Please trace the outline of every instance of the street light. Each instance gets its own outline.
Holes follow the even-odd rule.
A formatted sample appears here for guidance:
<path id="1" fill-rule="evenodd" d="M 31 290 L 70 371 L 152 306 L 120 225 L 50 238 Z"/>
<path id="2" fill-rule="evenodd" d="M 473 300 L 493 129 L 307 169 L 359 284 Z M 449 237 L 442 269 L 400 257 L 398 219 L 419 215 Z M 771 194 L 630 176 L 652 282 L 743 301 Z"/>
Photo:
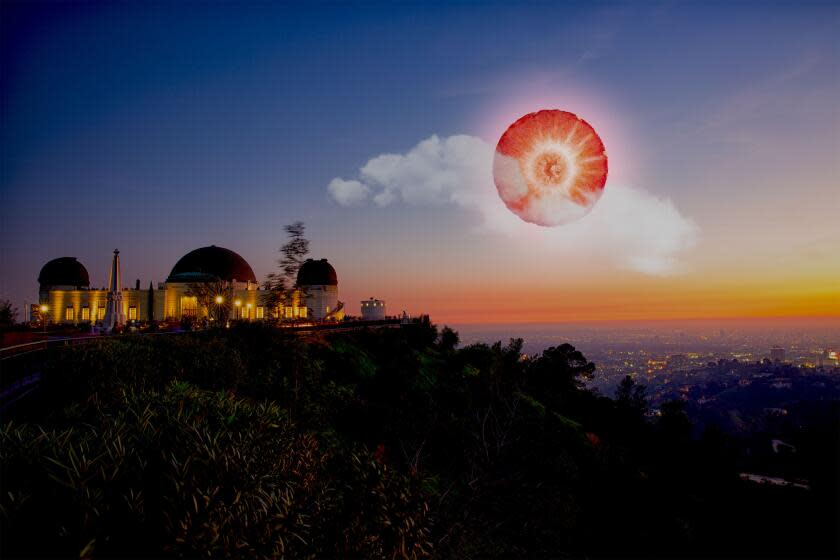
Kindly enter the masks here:
<path id="1" fill-rule="evenodd" d="M 236 299 L 234 302 L 235 307 L 237 308 L 237 313 L 235 314 L 239 316 L 237 318 L 241 319 L 241 307 L 242 303 L 240 299 Z"/>
<path id="2" fill-rule="evenodd" d="M 47 313 L 49 309 L 48 305 L 45 304 L 41 304 L 39 308 L 44 333 L 46 333 L 46 329 Z"/>
<path id="3" fill-rule="evenodd" d="M 222 307 L 221 307 L 224 301 L 224 297 L 221 295 L 217 295 L 215 298 L 215 302 L 217 305 L 216 307 L 217 318 L 221 323 L 222 317 Z"/>

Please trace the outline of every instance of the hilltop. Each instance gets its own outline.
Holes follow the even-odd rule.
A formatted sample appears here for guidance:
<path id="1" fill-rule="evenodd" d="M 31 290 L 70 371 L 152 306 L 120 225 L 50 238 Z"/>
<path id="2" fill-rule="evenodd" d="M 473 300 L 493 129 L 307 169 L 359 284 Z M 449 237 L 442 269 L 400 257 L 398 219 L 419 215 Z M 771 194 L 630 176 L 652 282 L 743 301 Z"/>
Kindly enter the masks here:
<path id="1" fill-rule="evenodd" d="M 394 329 L 297 336 L 256 324 L 175 335 L 117 337 L 59 351 L 47 361 L 38 391 L 5 419 L 0 437 L 2 556 L 192 556 L 439 557 L 826 556 L 836 552 L 834 455 L 824 448 L 802 450 L 814 456 L 809 489 L 755 485 L 740 479 L 731 443 L 721 431 L 709 427 L 697 438 L 680 403 L 664 405 L 660 417 L 647 418 L 644 389 L 628 381 L 614 400 L 585 389 L 584 381 L 597 374 L 596 365 L 567 343 L 525 359 L 521 340 L 459 347 L 457 333 L 425 322 Z"/>

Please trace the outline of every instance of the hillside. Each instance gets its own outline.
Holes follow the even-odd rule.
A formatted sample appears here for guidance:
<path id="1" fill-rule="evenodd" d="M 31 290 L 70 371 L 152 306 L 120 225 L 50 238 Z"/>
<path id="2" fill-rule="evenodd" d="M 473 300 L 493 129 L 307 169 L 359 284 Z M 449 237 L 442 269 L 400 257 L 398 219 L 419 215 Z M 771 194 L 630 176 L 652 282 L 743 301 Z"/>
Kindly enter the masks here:
<path id="1" fill-rule="evenodd" d="M 628 385 L 616 401 L 583 389 L 583 380 L 597 374 L 596 366 L 568 344 L 551 348 L 534 358 L 522 359 L 521 340 L 459 348 L 457 333 L 426 323 L 397 329 L 298 337 L 248 323 L 226 330 L 155 336 L 126 336 L 60 351 L 48 361 L 38 393 L 3 419 L 1 456 L 2 556 L 186 556 L 443 557 L 828 556 L 836 553 L 836 456 L 829 441 L 811 450 L 810 490 L 754 485 L 739 479 L 735 452 L 725 434 L 710 427 L 697 439 L 680 404 L 666 405 L 657 420 L 646 420 L 643 391 Z"/>

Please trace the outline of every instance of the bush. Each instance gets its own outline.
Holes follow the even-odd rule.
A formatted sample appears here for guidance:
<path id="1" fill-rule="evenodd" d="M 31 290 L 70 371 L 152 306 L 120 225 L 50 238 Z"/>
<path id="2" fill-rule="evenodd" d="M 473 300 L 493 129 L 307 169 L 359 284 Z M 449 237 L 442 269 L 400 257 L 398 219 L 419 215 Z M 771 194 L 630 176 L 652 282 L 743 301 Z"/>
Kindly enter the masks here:
<path id="1" fill-rule="evenodd" d="M 457 334 L 441 331 L 428 321 L 398 329 L 336 333 L 303 339 L 263 325 L 241 323 L 232 328 L 170 335 L 123 336 L 48 354 L 39 392 L 0 432 L 0 541 L 3 555 L 80 556 L 367 557 L 680 556 L 731 552 L 769 555 L 779 543 L 760 532 L 768 522 L 779 528 L 796 516 L 796 527 L 828 527 L 832 518 L 815 498 L 784 489 L 744 488 L 725 445 L 711 436 L 699 442 L 692 438 L 690 422 L 679 406 L 667 407 L 657 424 L 645 421 L 643 392 L 627 384 L 617 402 L 586 391 L 580 381 L 594 374 L 594 365 L 570 345 L 561 345 L 531 359 L 523 359 L 521 340 L 456 348 Z M 802 537 L 789 536 L 785 549 L 830 554 L 826 538 L 802 529 Z M 830 489 L 830 467 L 823 467 L 822 483 Z"/>
<path id="2" fill-rule="evenodd" d="M 172 382 L 161 391 L 122 389 L 119 397 L 110 402 L 96 397 L 67 411 L 67 418 L 76 420 L 77 427 L 48 430 L 32 425 L 7 424 L 0 435 L 0 461 L 3 467 L 2 525 L 4 555 L 112 556 L 121 554 L 232 557 L 363 555 L 367 557 L 391 557 L 396 553 L 417 556 L 430 550 L 425 522 L 428 506 L 409 480 L 378 464 L 373 455 L 360 448 L 346 455 L 322 447 L 314 435 L 298 429 L 281 408 L 269 402 L 254 403 L 225 393 L 200 390 L 185 382 Z"/>

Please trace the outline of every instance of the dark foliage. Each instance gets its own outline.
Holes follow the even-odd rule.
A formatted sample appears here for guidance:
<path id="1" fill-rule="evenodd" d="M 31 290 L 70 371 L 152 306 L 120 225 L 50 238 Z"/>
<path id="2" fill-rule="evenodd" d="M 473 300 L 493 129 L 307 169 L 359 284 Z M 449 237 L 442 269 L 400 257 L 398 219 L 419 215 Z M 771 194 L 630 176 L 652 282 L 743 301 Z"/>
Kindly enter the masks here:
<path id="1" fill-rule="evenodd" d="M 202 309 L 205 315 L 213 319 L 217 325 L 224 325 L 231 316 L 234 291 L 231 283 L 227 281 L 217 279 L 213 281 L 207 282 L 193 283 L 188 285 L 187 295 L 195 297 L 197 303 Z"/>
<path id="2" fill-rule="evenodd" d="M 826 556 L 834 552 L 831 503 L 822 491 L 750 485 L 740 480 L 726 434 L 709 426 L 697 440 L 680 403 L 668 404 L 656 421 L 645 420 L 644 388 L 626 380 L 614 401 L 582 389 L 581 381 L 595 374 L 595 366 L 570 345 L 561 345 L 529 360 L 522 356 L 522 340 L 457 348 L 457 333 L 425 322 L 396 329 L 334 334 L 304 340 L 258 324 L 176 335 L 128 336 L 64 350 L 50 359 L 39 391 L 17 417 L 7 420 L 0 435 L 2 555 L 289 557 L 437 557 Z M 827 462 L 818 440 L 830 434 L 814 434 L 813 463 Z M 821 467 L 826 492 L 833 489 L 830 463 Z"/>
<path id="3" fill-rule="evenodd" d="M 18 315 L 18 309 L 8 300 L 0 299 L 0 328 L 7 328 L 12 326 L 16 323 Z"/>
<path id="4" fill-rule="evenodd" d="M 298 221 L 283 227 L 287 235 L 287 241 L 280 249 L 281 258 L 277 259 L 278 270 L 268 274 L 263 286 L 266 292 L 264 303 L 269 314 L 275 314 L 274 310 L 279 306 L 291 305 L 297 297 L 301 304 L 305 302 L 307 295 L 304 287 L 296 286 L 298 272 L 303 264 L 309 252 L 309 241 L 305 236 L 305 223 Z M 274 318 L 283 319 L 282 315 Z"/>

